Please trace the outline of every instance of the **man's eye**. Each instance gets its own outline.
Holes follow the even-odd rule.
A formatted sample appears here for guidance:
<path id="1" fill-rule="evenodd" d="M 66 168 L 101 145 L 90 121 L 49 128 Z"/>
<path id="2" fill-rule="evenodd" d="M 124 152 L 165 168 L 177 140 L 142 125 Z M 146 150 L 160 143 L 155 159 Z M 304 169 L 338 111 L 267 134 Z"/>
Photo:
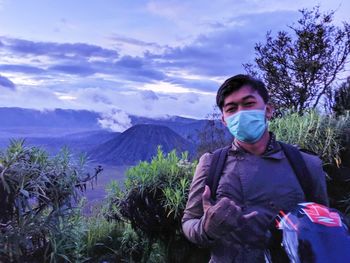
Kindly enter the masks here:
<path id="1" fill-rule="evenodd" d="M 246 101 L 245 106 L 250 106 L 254 104 L 254 102 L 247 102 Z"/>
<path id="2" fill-rule="evenodd" d="M 227 112 L 231 112 L 236 110 L 236 108 L 231 108 L 227 109 Z"/>

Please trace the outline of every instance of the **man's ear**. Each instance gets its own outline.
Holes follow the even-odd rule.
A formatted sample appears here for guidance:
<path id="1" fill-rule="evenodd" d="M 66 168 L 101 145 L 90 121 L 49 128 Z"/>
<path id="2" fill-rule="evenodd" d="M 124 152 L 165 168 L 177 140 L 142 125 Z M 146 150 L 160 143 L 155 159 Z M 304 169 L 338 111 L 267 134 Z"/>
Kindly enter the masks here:
<path id="1" fill-rule="evenodd" d="M 227 124 L 224 118 L 224 116 L 222 113 L 221 117 L 221 121 L 226 128 L 227 126 Z"/>
<path id="2" fill-rule="evenodd" d="M 274 107 L 270 104 L 266 104 L 266 117 L 269 121 L 272 117 L 274 112 Z"/>

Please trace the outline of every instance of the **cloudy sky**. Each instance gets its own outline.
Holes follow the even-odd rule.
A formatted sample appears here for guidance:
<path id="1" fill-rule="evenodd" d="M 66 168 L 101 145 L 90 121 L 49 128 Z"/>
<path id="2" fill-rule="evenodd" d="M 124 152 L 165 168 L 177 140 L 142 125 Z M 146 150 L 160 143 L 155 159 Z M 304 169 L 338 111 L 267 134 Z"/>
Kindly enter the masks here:
<path id="1" fill-rule="evenodd" d="M 0 107 L 18 107 L 42 109 L 64 108 L 93 110 L 104 113 L 113 112 L 146 116 L 177 115 L 198 118 L 203 118 L 210 112 L 215 102 L 215 93 L 218 87 L 227 77 L 244 72 L 242 63 L 252 62 L 254 57 L 254 43 L 263 42 L 267 31 L 287 30 L 299 17 L 298 9 L 312 7 L 319 3 L 322 10 L 336 10 L 335 23 L 340 25 L 342 21 L 349 21 L 350 1 L 342 0 L 326 1 L 284 0 L 193 0 L 189 1 L 177 0 L 102 0 L 0 0 Z"/>

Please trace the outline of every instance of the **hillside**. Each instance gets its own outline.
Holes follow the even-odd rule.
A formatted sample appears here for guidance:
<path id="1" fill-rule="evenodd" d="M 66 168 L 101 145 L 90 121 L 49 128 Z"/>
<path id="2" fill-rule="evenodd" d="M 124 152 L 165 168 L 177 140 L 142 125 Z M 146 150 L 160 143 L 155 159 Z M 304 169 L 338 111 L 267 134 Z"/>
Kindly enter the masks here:
<path id="1" fill-rule="evenodd" d="M 162 145 L 162 150 L 167 153 L 174 149 L 178 152 L 188 151 L 192 153 L 194 149 L 194 145 L 167 127 L 159 125 L 147 124 L 139 124 L 130 128 L 115 138 L 108 141 L 89 152 L 89 156 L 92 161 L 116 165 L 132 165 L 138 163 L 140 160 L 145 161 L 150 161 L 152 157 L 156 154 L 158 145 Z"/>

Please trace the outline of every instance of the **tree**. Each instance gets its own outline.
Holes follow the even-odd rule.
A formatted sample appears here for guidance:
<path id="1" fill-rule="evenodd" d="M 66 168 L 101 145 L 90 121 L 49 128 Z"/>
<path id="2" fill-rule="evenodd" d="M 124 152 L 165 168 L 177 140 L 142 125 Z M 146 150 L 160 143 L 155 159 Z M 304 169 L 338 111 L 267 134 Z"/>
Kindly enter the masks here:
<path id="1" fill-rule="evenodd" d="M 262 78 L 266 83 L 271 95 L 271 101 L 278 109 L 290 108 L 299 113 L 308 108 L 316 108 L 320 103 L 323 97 L 332 90 L 332 86 L 336 80 L 339 73 L 343 72 L 350 52 L 350 26 L 347 22 L 343 22 L 342 28 L 333 25 L 332 21 L 333 19 L 334 11 L 325 14 L 321 14 L 318 5 L 311 10 L 304 9 L 300 10 L 301 16 L 296 25 L 289 26 L 291 32 L 283 31 L 278 31 L 276 38 L 272 36 L 271 32 L 266 33 L 266 44 L 258 43 L 255 46 L 255 52 L 256 56 L 255 61 L 256 65 L 248 64 L 243 65 L 248 73 Z"/>
<path id="2" fill-rule="evenodd" d="M 218 107 L 214 106 L 213 111 L 207 115 L 207 121 L 205 125 L 202 130 L 198 131 L 198 138 L 199 140 L 196 153 L 196 157 L 198 158 L 204 153 L 209 151 L 213 151 L 219 148 L 223 147 L 227 145 L 232 141 L 232 137 L 224 126 L 221 122 L 221 113 Z"/>
<path id="3" fill-rule="evenodd" d="M 342 83 L 339 89 L 335 91 L 334 97 L 334 101 L 333 110 L 337 115 L 344 114 L 346 110 L 347 111 L 350 111 L 350 77 L 348 77 L 346 82 Z"/>

